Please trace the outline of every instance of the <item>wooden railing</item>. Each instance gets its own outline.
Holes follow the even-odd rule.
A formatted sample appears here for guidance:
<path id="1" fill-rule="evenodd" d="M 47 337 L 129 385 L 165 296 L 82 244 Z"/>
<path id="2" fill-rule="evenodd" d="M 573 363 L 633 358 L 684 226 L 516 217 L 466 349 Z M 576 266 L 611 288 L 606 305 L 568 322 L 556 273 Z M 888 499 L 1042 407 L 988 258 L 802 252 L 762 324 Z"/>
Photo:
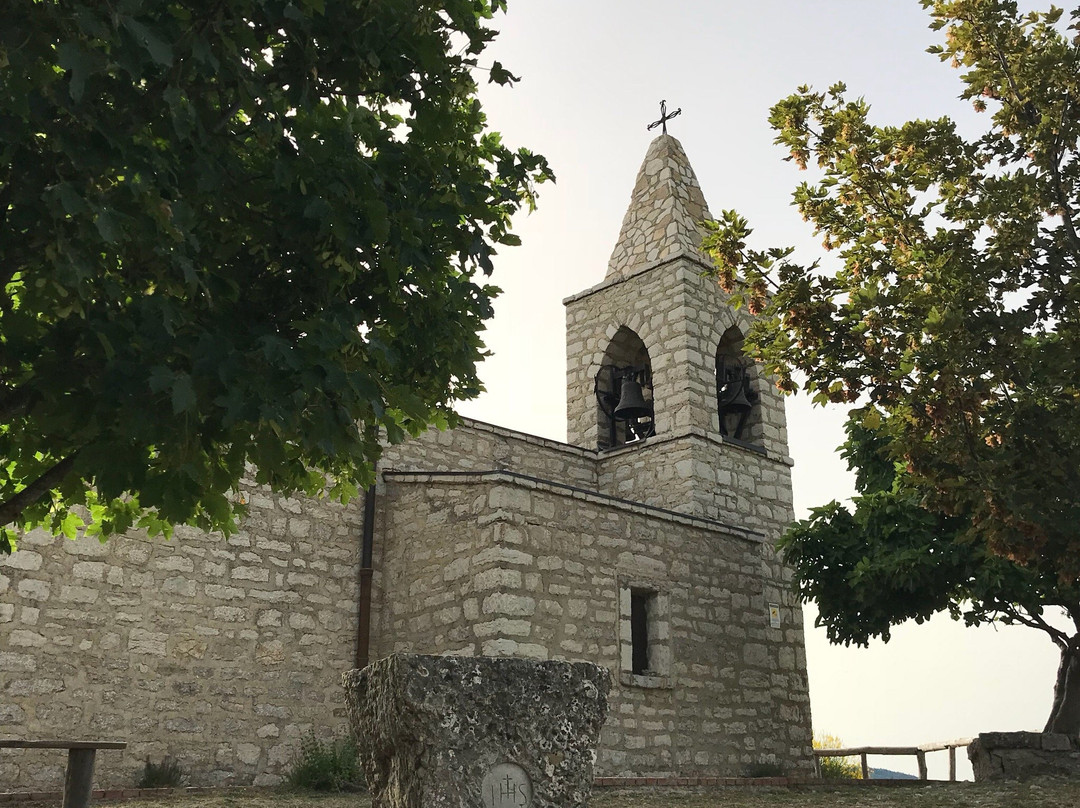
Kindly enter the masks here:
<path id="1" fill-rule="evenodd" d="M 867 757 L 871 755 L 884 755 L 891 756 L 912 755 L 916 756 L 920 780 L 927 780 L 926 753 L 947 750 L 949 755 L 949 781 L 956 781 L 956 749 L 970 744 L 973 739 L 958 739 L 950 742 L 924 744 L 916 746 L 871 746 L 830 749 L 814 749 L 816 759 L 824 757 L 860 757 L 862 774 L 863 779 L 870 779 Z"/>

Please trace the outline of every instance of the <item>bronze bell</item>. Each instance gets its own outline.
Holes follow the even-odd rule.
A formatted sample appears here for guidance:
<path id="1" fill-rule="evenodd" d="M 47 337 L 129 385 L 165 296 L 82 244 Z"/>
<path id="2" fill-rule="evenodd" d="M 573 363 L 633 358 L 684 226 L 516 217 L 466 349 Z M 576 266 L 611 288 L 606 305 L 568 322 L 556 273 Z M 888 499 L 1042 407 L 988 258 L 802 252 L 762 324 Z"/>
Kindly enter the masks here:
<path id="1" fill-rule="evenodd" d="M 746 369 L 741 362 L 730 360 L 726 357 L 718 357 L 717 377 L 718 385 L 717 393 L 718 403 L 721 414 L 726 413 L 742 414 L 747 413 L 752 409 L 752 402 L 748 394 L 749 390 L 749 381 Z"/>
<path id="2" fill-rule="evenodd" d="M 632 420 L 644 417 L 651 417 L 652 409 L 644 398 L 641 384 L 636 381 L 632 374 L 628 374 L 622 377 L 620 399 L 613 413 L 614 418 L 618 420 Z"/>
<path id="3" fill-rule="evenodd" d="M 735 374 L 728 381 L 720 392 L 719 399 L 720 408 L 722 412 L 740 413 L 749 412 L 752 408 L 752 404 L 747 395 L 746 377 L 742 374 Z"/>

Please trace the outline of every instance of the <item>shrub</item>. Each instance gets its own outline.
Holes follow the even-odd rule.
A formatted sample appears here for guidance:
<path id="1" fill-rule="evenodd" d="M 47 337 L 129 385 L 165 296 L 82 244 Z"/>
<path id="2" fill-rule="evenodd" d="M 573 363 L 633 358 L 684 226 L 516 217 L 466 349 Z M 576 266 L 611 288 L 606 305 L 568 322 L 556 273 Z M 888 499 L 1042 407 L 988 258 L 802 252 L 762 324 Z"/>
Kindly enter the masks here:
<path id="1" fill-rule="evenodd" d="M 184 772 L 177 759 L 166 755 L 159 764 L 146 759 L 142 774 L 137 784 L 137 788 L 171 788 L 179 786 L 184 775 Z"/>
<path id="2" fill-rule="evenodd" d="M 298 756 L 287 776 L 288 783 L 297 788 L 318 791 L 351 791 L 362 790 L 364 781 L 357 757 L 357 745 L 352 737 L 339 738 L 328 742 L 317 739 L 313 732 L 302 738 Z"/>
<path id="3" fill-rule="evenodd" d="M 818 761 L 819 770 L 823 779 L 831 780 L 862 779 L 862 772 L 860 763 L 857 759 L 849 757 L 820 757 Z M 815 749 L 836 749 L 843 748 L 843 744 L 837 736 L 826 734 L 814 736 L 813 745 Z"/>

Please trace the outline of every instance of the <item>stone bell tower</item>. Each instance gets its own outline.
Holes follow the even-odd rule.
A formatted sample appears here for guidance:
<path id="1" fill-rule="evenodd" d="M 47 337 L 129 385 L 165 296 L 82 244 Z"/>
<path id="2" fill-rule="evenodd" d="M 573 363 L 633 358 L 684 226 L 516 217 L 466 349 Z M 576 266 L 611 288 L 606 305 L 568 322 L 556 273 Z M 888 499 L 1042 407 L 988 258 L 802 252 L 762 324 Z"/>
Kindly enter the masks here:
<path id="1" fill-rule="evenodd" d="M 631 200 L 603 282 L 565 300 L 567 319 L 568 443 L 599 450 L 601 487 L 614 495 L 700 517 L 737 522 L 773 538 L 793 519 L 784 402 L 778 391 L 742 353 L 742 343 L 751 321 L 749 313 L 732 308 L 716 282 L 701 273 L 712 265 L 700 250 L 703 221 L 711 218 L 701 189 L 680 142 L 666 133 L 653 140 L 638 173 Z"/>

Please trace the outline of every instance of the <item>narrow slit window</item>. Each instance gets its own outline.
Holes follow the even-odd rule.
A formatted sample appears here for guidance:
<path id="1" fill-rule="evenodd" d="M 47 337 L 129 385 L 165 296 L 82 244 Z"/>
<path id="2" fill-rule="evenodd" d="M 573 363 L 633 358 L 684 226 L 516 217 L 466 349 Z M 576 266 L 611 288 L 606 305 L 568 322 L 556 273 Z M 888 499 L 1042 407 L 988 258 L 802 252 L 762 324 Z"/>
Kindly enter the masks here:
<path id="1" fill-rule="evenodd" d="M 632 687 L 659 688 L 671 687 L 672 650 L 670 639 L 670 595 L 664 591 L 664 582 L 622 578 L 619 583 L 618 595 L 619 623 L 619 677 L 621 684 Z"/>
<path id="2" fill-rule="evenodd" d="M 631 590 L 630 613 L 632 656 L 632 673 L 636 675 L 643 675 L 650 670 L 649 661 L 649 620 L 650 602 L 656 593 L 639 590 Z"/>

